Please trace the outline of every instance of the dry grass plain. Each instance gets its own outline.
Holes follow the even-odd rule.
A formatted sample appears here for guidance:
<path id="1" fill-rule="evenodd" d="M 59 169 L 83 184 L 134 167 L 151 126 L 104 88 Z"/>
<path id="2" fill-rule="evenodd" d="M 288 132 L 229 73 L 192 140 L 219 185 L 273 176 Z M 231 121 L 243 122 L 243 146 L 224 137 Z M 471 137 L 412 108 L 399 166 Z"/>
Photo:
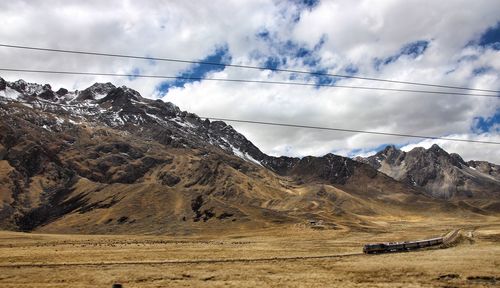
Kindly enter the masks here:
<path id="1" fill-rule="evenodd" d="M 121 283 L 125 287 L 335 287 L 494 287 L 500 285 L 500 222 L 497 217 L 466 221 L 453 219 L 442 219 L 438 222 L 425 220 L 415 221 L 379 221 L 382 228 L 372 231 L 346 229 L 334 230 L 316 230 L 298 225 L 255 231 L 236 231 L 222 235 L 213 234 L 194 237 L 147 236 L 129 236 L 123 235 L 107 236 L 70 235 L 0 232 L 0 287 L 111 287 L 113 283 Z M 363 243 L 381 241 L 411 240 L 443 235 L 450 230 L 461 227 L 465 236 L 473 236 L 470 240 L 466 238 L 455 247 L 412 252 L 377 255 L 360 255 Z"/>

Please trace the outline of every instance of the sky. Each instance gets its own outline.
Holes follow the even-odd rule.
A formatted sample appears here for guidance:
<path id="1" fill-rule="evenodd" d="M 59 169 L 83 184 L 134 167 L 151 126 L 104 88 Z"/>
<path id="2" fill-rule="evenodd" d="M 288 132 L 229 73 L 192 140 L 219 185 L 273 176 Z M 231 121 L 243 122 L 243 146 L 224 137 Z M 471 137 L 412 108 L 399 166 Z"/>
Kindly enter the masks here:
<path id="1" fill-rule="evenodd" d="M 195 64 L 41 52 L 0 47 L 0 68 L 33 69 L 177 76 L 275 81 L 295 81 L 316 84 L 307 86 L 153 79 L 149 78 L 57 75 L 0 72 L 0 76 L 9 81 L 20 79 L 41 84 L 48 83 L 54 88 L 83 89 L 96 82 L 111 82 L 117 85 L 126 85 L 140 92 L 144 97 L 172 102 L 182 109 L 204 116 L 396 133 L 411 134 L 500 142 L 500 102 L 499 98 L 364 90 L 318 86 L 318 84 L 429 90 L 439 90 L 435 88 L 344 78 L 317 77 L 310 75 L 230 67 L 226 64 L 298 70 L 495 90 L 500 90 L 500 0 L 449 0 L 445 1 L 423 0 L 373 0 L 369 1 L 335 0 L 305 0 L 271 1 L 267 0 L 183 1 L 104 1 L 20 0 L 0 2 L 0 44 L 7 44 L 213 62 L 225 65 L 211 66 Z M 465 160 L 485 160 L 500 164 L 500 150 L 498 145 L 420 139 L 230 123 L 264 152 L 271 155 L 303 156 L 333 153 L 351 157 L 371 155 L 391 143 L 406 151 L 418 146 L 429 147 L 435 142 L 449 152 L 459 153 Z"/>

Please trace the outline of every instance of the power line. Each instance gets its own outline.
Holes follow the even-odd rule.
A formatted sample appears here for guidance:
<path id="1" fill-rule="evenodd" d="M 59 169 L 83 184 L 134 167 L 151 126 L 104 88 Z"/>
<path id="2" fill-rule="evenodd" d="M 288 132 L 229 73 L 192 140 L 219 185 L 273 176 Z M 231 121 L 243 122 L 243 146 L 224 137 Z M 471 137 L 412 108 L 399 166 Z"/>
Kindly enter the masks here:
<path id="1" fill-rule="evenodd" d="M 388 88 L 371 87 L 359 86 L 338 85 L 330 84 L 321 84 L 298 82 L 272 81 L 260 80 L 234 79 L 215 78 L 195 77 L 172 76 L 156 75 L 132 74 L 110 73 L 87 72 L 67 71 L 39 70 L 25 69 L 0 68 L 0 71 L 13 72 L 39 73 L 52 74 L 80 75 L 99 76 L 127 77 L 140 78 L 148 78 L 167 79 L 180 80 L 203 81 L 214 81 L 227 82 L 248 83 L 270 84 L 281 85 L 309 86 L 318 87 L 341 88 L 368 90 L 401 92 L 406 92 L 430 94 L 438 94 L 462 96 L 475 97 L 481 97 L 500 98 L 500 95 L 476 94 L 471 94 L 459 92 L 436 91 Z"/>
<path id="2" fill-rule="evenodd" d="M 198 116 L 201 118 L 229 122 L 276 126 L 322 130 L 367 134 L 388 136 L 405 137 L 425 139 L 442 140 L 461 142 L 489 144 L 500 144 L 500 142 L 472 140 L 444 137 L 407 134 L 371 131 L 339 128 L 315 126 L 284 123 L 269 122 L 250 120 L 233 119 L 216 117 L 212 117 Z M 104 73 L 77 72 L 59 71 L 35 70 L 14 69 L 0 68 L 0 71 L 31 72 L 38 73 L 89 75 L 117 76 L 140 77 L 151 77 L 156 78 L 202 80 L 214 80 L 219 81 L 242 82 L 261 83 L 280 84 L 305 85 L 318 86 L 315 84 L 307 83 L 285 82 L 264 81 L 256 80 L 223 79 L 209 78 L 201 78 L 183 77 L 169 76 L 147 75 L 124 74 Z M 495 97 L 499 96 L 468 94 L 463 94 L 457 93 L 460 95 L 476 96 Z M 366 87 L 344 86 L 344 88 L 356 88 L 377 89 L 379 88 Z M 435 93 L 439 93 L 441 92 L 429 91 L 411 91 L 414 92 Z M 448 94 L 453 92 L 445 92 L 442 94 Z M 397 89 L 391 89 L 391 91 L 395 91 Z M 338 86 L 330 86 L 334 88 Z M 386 90 L 385 88 L 380 88 Z"/>
<path id="3" fill-rule="evenodd" d="M 0 47 L 21 49 L 41 51 L 52 52 L 75 54 L 112 57 L 135 59 L 160 61 L 181 63 L 194 64 L 218 66 L 239 68 L 259 70 L 267 70 L 281 72 L 303 74 L 318 76 L 323 76 L 372 81 L 403 84 L 412 85 L 432 87 L 455 89 L 463 90 L 487 92 L 500 93 L 500 90 L 494 90 L 473 88 L 447 85 L 443 85 L 427 83 L 406 81 L 387 79 L 368 77 L 364 77 L 351 75 L 339 74 L 324 73 L 301 70 L 285 69 L 265 67 L 246 65 L 228 64 L 213 62 L 177 59 L 169 58 L 151 57 L 131 55 L 108 53 L 92 52 L 88 51 L 72 50 L 37 47 L 16 45 L 2 44 L 0 42 Z"/>
<path id="4" fill-rule="evenodd" d="M 487 144 L 493 144 L 500 145 L 500 142 L 487 141 L 475 140 L 471 140 L 455 138 L 442 137 L 408 134 L 381 132 L 361 130 L 349 129 L 326 127 L 314 126 L 294 124 L 284 123 L 269 122 L 249 120 L 234 119 L 214 117 L 207 117 L 199 116 L 200 118 L 226 122 L 245 123 L 263 125 L 277 126 L 286 127 L 301 128 L 321 130 L 337 131 L 342 132 L 357 133 L 379 135 L 387 136 L 406 137 L 424 139 L 443 140 L 461 142 L 465 142 Z"/>

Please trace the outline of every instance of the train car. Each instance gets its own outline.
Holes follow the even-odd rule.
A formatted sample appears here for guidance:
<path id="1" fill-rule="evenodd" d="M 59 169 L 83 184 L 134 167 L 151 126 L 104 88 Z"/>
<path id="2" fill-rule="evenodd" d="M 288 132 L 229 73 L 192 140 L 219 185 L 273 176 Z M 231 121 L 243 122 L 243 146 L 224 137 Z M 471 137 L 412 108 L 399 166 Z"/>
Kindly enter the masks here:
<path id="1" fill-rule="evenodd" d="M 364 254 L 372 254 L 381 253 L 396 252 L 407 251 L 422 248 L 443 244 L 443 237 L 438 237 L 440 238 L 435 238 L 423 240 L 403 242 L 396 242 L 374 243 L 364 245 L 363 250 Z"/>
<path id="2" fill-rule="evenodd" d="M 375 244 L 368 244 L 364 245 L 363 250 L 364 253 L 367 254 L 383 253 L 386 252 L 386 243 L 377 243 Z"/>

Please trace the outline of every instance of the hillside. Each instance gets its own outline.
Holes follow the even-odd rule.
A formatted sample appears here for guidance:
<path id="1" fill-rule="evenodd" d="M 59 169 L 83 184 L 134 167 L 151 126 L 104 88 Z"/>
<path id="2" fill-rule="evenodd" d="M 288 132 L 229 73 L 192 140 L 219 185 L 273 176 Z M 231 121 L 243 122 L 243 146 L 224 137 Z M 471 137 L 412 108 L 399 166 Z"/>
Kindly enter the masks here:
<path id="1" fill-rule="evenodd" d="M 126 87 L 116 87 L 110 83 L 97 83 L 82 91 L 52 90 L 51 86 L 28 83 L 24 81 L 7 82 L 0 78 L 0 228 L 12 230 L 94 234 L 123 233 L 191 234 L 199 232 L 262 228 L 322 221 L 324 227 L 334 229 L 369 229 L 377 226 L 377 217 L 426 217 L 430 215 L 465 215 L 476 217 L 496 211 L 493 206 L 488 210 L 484 202 L 451 202 L 426 192 L 426 186 L 414 184 L 377 167 L 332 154 L 321 157 L 290 158 L 268 156 L 225 122 L 203 120 L 194 114 L 183 111 L 171 103 L 143 98 L 138 92 Z M 476 170 L 467 166 L 468 171 L 486 171 L 489 164 L 474 162 Z M 488 180 L 494 190 L 498 182 L 495 167 Z M 498 197 L 495 193 L 474 190 L 474 195 Z"/>
<path id="2" fill-rule="evenodd" d="M 436 198 L 459 201 L 480 207 L 486 210 L 499 211 L 500 207 L 500 166 L 484 161 L 473 161 L 465 162 L 458 154 L 448 153 L 436 144 L 428 149 L 418 147 L 406 152 L 400 150 L 393 146 L 388 146 L 383 150 L 374 155 L 367 158 L 358 158 L 357 160 L 365 163 L 395 179 L 413 186 L 425 189 L 428 195 Z"/>

